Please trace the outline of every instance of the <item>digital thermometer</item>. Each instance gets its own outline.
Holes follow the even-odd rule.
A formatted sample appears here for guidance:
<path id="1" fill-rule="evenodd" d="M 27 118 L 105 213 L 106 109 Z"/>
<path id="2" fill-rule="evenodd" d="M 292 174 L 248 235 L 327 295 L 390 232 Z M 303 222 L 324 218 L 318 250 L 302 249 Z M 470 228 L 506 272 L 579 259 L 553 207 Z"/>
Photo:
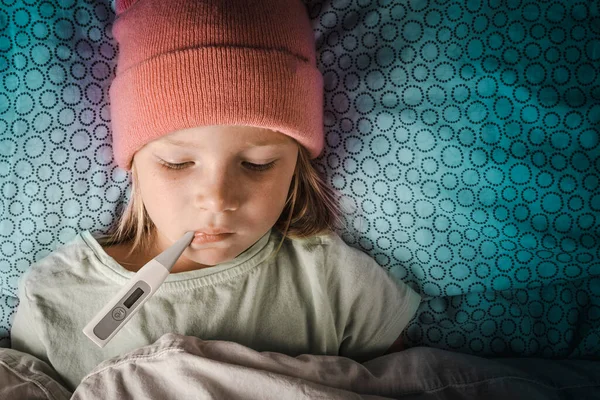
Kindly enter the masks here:
<path id="1" fill-rule="evenodd" d="M 182 237 L 167 249 L 144 265 L 114 297 L 100 311 L 83 329 L 83 333 L 102 349 L 157 290 L 167 277 L 175 263 L 194 238 L 194 231 L 189 231 Z"/>

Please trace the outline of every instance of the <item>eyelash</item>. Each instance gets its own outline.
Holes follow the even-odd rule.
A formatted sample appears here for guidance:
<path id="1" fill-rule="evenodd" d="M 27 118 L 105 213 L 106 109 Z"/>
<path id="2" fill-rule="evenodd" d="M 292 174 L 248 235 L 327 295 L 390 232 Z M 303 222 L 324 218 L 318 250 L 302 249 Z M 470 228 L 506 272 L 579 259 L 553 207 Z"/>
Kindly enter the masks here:
<path id="1" fill-rule="evenodd" d="M 244 163 L 251 166 L 249 169 L 256 172 L 263 172 L 270 169 L 274 167 L 276 160 L 267 164 L 255 164 L 246 162 Z M 180 170 L 185 168 L 186 163 L 176 164 L 172 164 L 162 160 L 159 162 L 162 167 L 169 170 Z"/>

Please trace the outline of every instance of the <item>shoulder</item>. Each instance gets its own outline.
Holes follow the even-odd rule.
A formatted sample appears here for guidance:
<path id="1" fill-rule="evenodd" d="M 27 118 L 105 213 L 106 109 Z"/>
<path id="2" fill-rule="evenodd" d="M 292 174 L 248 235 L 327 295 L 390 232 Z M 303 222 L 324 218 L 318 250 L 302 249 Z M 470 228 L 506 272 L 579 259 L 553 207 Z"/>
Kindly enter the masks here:
<path id="1" fill-rule="evenodd" d="M 315 265 L 323 265 L 323 268 L 330 273 L 344 272 L 346 274 L 353 270 L 369 269 L 375 266 L 379 266 L 371 256 L 361 250 L 351 246 L 344 241 L 336 232 L 329 230 L 322 234 L 300 239 L 289 239 L 290 250 L 294 252 L 299 259 L 311 258 Z"/>
<path id="2" fill-rule="evenodd" d="M 313 254 L 316 256 L 330 257 L 332 255 L 345 252 L 345 247 L 348 247 L 336 232 L 329 230 L 320 234 L 304 238 L 286 238 L 292 251 L 299 253 Z"/>
<path id="3" fill-rule="evenodd" d="M 84 232 L 80 232 L 67 242 L 58 246 L 51 252 L 29 266 L 19 280 L 19 291 L 26 288 L 28 293 L 34 293 L 44 289 L 51 289 L 56 290 L 55 284 L 57 280 L 76 267 L 85 264 L 86 260 L 93 254 L 86 241 Z"/>

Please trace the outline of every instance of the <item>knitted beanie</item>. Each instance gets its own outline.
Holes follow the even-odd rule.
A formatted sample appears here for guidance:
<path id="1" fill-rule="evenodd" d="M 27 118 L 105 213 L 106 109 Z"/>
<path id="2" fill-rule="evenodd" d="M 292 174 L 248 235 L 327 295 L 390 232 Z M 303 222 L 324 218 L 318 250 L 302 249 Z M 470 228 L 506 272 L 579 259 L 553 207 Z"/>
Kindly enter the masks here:
<path id="1" fill-rule="evenodd" d="M 121 169 L 130 170 L 134 154 L 147 143 L 177 130 L 206 125 L 242 125 L 276 130 L 293 138 L 307 149 L 312 159 L 318 157 L 323 147 L 323 78 L 316 65 L 314 36 L 306 8 L 300 0 L 116 0 L 116 17 L 112 31 L 119 47 L 115 77 L 109 89 L 114 158 Z"/>

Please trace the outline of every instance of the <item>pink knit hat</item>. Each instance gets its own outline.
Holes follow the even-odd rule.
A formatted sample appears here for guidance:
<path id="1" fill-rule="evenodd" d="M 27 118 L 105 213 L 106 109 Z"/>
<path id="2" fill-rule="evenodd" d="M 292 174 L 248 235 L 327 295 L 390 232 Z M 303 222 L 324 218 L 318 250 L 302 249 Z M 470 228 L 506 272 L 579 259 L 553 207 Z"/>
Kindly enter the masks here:
<path id="1" fill-rule="evenodd" d="M 119 46 L 116 75 L 109 89 L 114 153 L 117 165 L 129 171 L 134 154 L 147 143 L 177 130 L 198 126 L 215 125 L 246 125 L 279 131 L 293 138 L 308 150 L 312 159 L 318 157 L 323 147 L 323 77 L 316 66 L 315 41 L 307 11 L 301 0 L 117 0 L 113 34 Z"/>

